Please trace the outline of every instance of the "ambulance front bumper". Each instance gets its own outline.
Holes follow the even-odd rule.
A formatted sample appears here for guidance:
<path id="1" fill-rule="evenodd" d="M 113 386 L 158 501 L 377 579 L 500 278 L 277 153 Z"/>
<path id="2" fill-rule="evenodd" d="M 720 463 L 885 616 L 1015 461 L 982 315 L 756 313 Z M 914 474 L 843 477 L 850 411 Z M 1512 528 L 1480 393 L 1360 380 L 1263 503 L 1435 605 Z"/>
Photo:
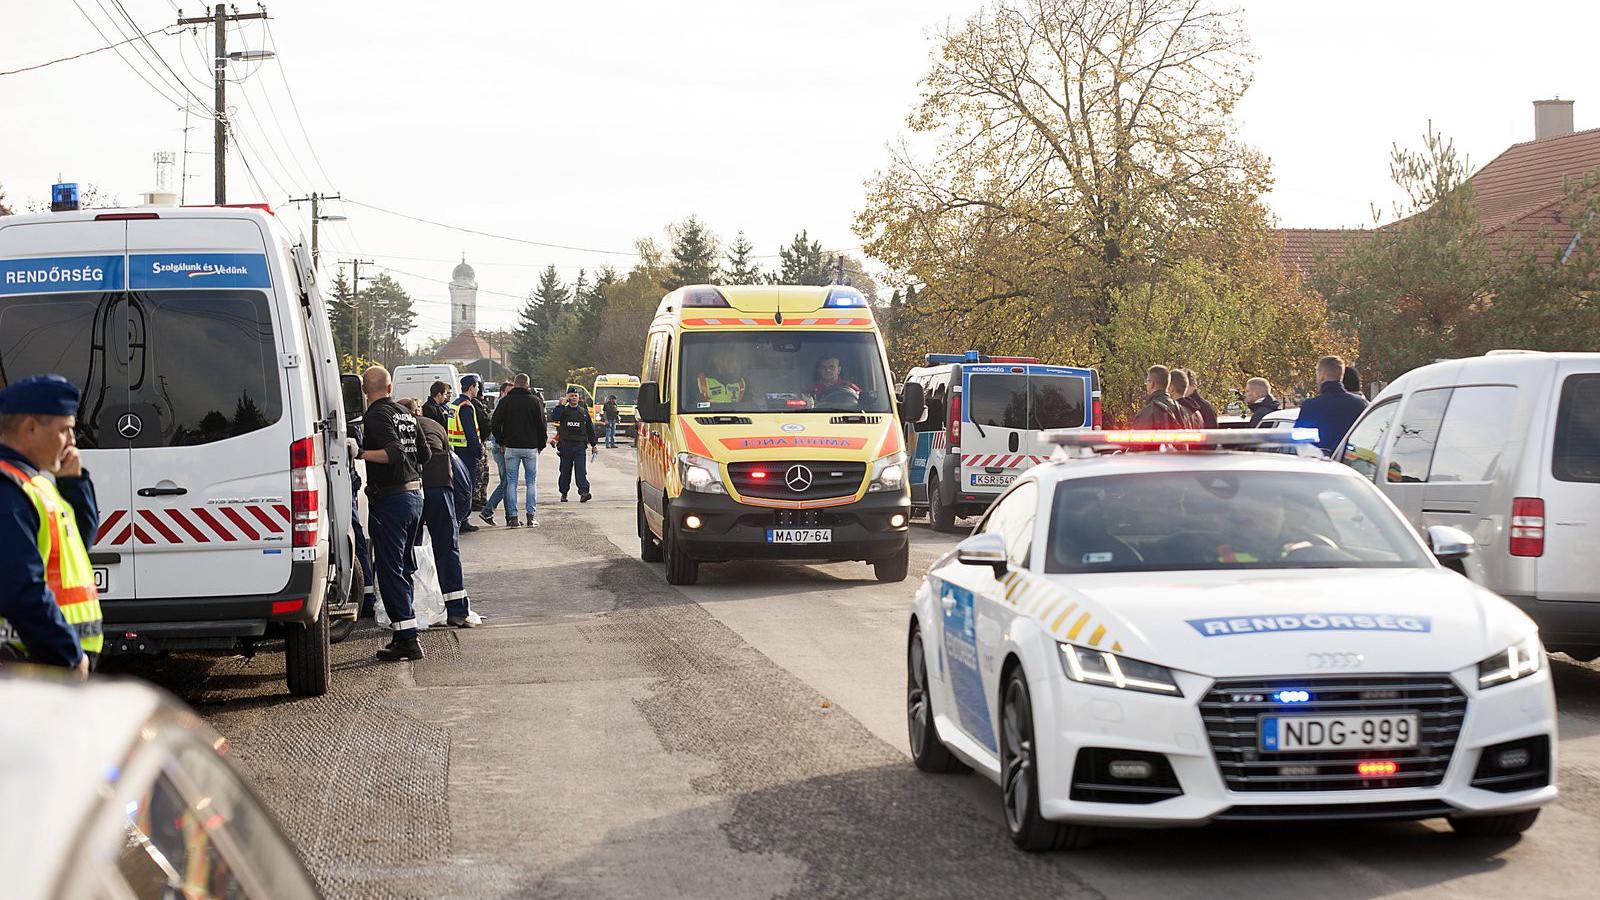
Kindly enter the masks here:
<path id="1" fill-rule="evenodd" d="M 684 549 L 693 560 L 711 562 L 741 559 L 814 560 L 879 560 L 903 553 L 908 543 L 909 498 L 902 492 L 867 493 L 861 500 L 838 506 L 807 510 L 778 510 L 739 503 L 727 495 L 686 492 L 672 501 L 668 512 Z M 831 540 L 821 543 L 775 543 L 770 532 L 775 529 L 827 529 Z M 699 521 L 699 528 L 689 528 L 691 515 Z"/>

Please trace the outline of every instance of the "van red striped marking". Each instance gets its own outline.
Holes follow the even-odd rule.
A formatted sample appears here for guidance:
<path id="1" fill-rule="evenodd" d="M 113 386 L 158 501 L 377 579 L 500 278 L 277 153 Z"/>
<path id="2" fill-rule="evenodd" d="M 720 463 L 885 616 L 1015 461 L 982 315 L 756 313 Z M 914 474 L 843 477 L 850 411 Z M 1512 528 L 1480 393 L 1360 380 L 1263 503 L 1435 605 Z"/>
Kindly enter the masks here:
<path id="1" fill-rule="evenodd" d="M 271 541 L 287 534 L 292 516 L 290 507 L 284 504 L 232 504 L 207 507 L 134 509 L 109 510 L 95 533 L 93 546 L 158 545 L 195 545 L 245 540 L 256 541 Z"/>
<path id="2" fill-rule="evenodd" d="M 178 537 L 155 513 L 148 509 L 139 511 L 142 518 L 168 543 L 182 543 Z"/>
<path id="3" fill-rule="evenodd" d="M 242 516 L 237 512 L 235 507 L 231 506 L 221 506 L 223 514 L 246 535 L 252 541 L 261 539 L 259 535 Z"/>
<path id="4" fill-rule="evenodd" d="M 118 509 L 113 511 L 101 521 L 93 542 L 96 545 L 103 542 L 125 515 L 126 510 Z"/>
<path id="5" fill-rule="evenodd" d="M 167 513 L 196 543 L 209 543 L 211 539 L 201 530 L 189 521 L 187 517 L 183 515 L 183 511 L 176 508 L 167 509 Z"/>
<path id="6" fill-rule="evenodd" d="M 282 532 L 282 526 L 268 515 L 264 507 L 254 505 L 247 507 L 253 515 L 262 523 L 268 533 L 277 534 Z"/>
<path id="7" fill-rule="evenodd" d="M 208 525 L 223 541 L 233 542 L 238 539 L 215 519 L 206 508 L 195 508 L 193 511 L 195 515 Z"/>

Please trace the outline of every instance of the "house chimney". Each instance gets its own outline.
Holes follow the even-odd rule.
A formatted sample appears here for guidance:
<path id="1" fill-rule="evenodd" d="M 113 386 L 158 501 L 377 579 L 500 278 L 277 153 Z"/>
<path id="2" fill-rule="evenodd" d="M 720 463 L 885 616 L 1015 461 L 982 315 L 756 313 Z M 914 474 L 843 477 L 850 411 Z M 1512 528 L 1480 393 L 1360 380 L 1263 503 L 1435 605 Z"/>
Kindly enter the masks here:
<path id="1" fill-rule="evenodd" d="M 1552 99 L 1534 102 L 1535 112 L 1535 141 L 1571 134 L 1574 130 L 1573 101 L 1569 100 Z"/>

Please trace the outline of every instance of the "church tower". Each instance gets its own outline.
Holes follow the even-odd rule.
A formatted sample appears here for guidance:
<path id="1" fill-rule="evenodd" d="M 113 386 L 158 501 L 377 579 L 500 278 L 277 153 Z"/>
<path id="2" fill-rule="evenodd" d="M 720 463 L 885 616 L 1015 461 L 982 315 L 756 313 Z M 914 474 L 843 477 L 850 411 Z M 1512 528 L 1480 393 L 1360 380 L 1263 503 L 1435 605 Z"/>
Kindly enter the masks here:
<path id="1" fill-rule="evenodd" d="M 451 302 L 451 329 L 450 334 L 452 338 L 464 332 L 476 330 L 476 304 L 478 287 L 475 278 L 475 270 L 466 262 L 463 254 L 461 263 L 453 270 L 452 277 L 448 288 Z"/>

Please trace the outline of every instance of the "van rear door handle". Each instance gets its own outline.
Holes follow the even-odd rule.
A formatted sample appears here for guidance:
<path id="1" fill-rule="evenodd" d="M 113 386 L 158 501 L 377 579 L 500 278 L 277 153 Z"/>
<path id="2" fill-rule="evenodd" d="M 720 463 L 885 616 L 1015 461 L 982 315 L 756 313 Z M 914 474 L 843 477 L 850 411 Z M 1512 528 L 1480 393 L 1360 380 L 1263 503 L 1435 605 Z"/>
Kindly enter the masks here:
<path id="1" fill-rule="evenodd" d="M 175 496 L 186 495 L 187 489 L 183 487 L 146 487 L 138 490 L 137 494 L 142 497 Z"/>

